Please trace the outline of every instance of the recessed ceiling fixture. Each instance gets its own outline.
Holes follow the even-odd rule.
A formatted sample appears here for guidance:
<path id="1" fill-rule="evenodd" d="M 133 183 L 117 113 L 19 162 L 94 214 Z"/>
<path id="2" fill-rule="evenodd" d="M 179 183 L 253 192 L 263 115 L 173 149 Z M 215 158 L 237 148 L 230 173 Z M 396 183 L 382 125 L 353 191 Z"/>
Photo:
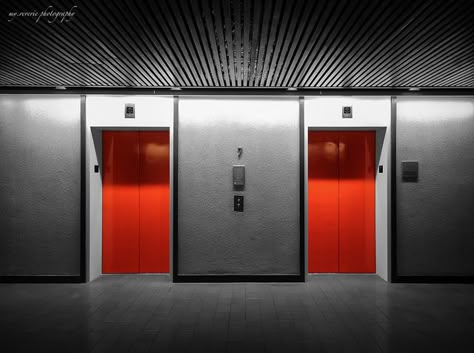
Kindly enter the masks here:
<path id="1" fill-rule="evenodd" d="M 296 87 L 289 87 L 288 86 L 287 91 L 296 91 L 299 89 Z"/>
<path id="2" fill-rule="evenodd" d="M 56 86 L 55 89 L 58 90 L 66 90 L 66 87 L 64 86 Z"/>
<path id="3" fill-rule="evenodd" d="M 171 90 L 174 91 L 180 91 L 183 89 L 179 87 L 171 87 Z"/>
<path id="4" fill-rule="evenodd" d="M 407 90 L 411 91 L 420 91 L 420 88 L 414 87 L 412 87 Z"/>

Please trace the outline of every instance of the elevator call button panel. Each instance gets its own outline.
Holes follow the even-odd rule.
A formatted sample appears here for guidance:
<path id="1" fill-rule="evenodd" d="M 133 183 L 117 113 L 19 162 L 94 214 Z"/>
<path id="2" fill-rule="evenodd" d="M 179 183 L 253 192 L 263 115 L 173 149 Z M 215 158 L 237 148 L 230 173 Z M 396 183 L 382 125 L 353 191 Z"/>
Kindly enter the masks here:
<path id="1" fill-rule="evenodd" d="M 234 211 L 239 212 L 243 212 L 244 210 L 244 196 L 240 195 L 234 195 Z"/>
<path id="2" fill-rule="evenodd" d="M 243 187 L 245 184 L 245 166 L 241 165 L 234 165 L 233 168 L 233 185 Z"/>

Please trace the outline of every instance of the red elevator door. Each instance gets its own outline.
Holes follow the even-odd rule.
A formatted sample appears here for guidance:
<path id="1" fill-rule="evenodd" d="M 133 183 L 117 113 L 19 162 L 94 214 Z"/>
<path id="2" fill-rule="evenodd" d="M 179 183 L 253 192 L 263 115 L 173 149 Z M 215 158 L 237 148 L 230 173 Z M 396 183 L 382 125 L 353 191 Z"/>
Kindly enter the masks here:
<path id="1" fill-rule="evenodd" d="M 103 149 L 103 183 L 102 196 L 103 200 L 102 265 L 103 273 L 169 273 L 169 131 L 104 131 L 102 139 Z"/>
<path id="2" fill-rule="evenodd" d="M 349 273 L 375 273 L 375 131 L 310 131 L 308 137 L 308 272 L 313 273 L 332 273 L 336 272 Z"/>

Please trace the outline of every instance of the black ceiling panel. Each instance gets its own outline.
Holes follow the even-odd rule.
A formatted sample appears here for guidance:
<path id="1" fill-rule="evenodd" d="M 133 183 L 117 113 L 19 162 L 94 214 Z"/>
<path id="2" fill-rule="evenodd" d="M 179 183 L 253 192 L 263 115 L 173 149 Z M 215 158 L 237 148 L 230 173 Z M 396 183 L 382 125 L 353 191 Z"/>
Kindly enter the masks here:
<path id="1" fill-rule="evenodd" d="M 409 1 L 359 0 L 122 0 L 113 1 L 97 0 L 68 1 L 46 0 L 0 0 L 0 87 L 15 86 L 48 87 L 52 86 L 89 87 L 262 87 L 361 88 L 427 87 L 434 88 L 474 88 L 474 0 L 413 0 Z M 37 16 L 43 11 L 67 11 L 74 7 L 72 17 Z"/>

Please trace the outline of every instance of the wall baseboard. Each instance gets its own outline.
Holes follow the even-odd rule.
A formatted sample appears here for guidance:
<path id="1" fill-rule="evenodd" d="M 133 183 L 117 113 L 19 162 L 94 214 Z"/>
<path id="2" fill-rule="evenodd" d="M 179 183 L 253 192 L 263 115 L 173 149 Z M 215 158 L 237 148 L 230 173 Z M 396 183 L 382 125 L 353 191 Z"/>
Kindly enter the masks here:
<path id="1" fill-rule="evenodd" d="M 173 283 L 211 283 L 234 282 L 279 282 L 304 282 L 304 275 L 173 275 Z"/>
<path id="2" fill-rule="evenodd" d="M 22 276 L 14 276 L 8 275 L 10 276 L 0 276 L 0 283 L 85 283 L 84 279 L 79 275 L 75 276 L 61 275 L 48 275 L 28 276 L 30 275 Z"/>
<path id="3" fill-rule="evenodd" d="M 441 284 L 474 284 L 474 276 L 393 276 L 391 282 L 394 283 L 416 283 L 423 284 L 421 283 L 432 284 L 438 283 Z"/>
<path id="4" fill-rule="evenodd" d="M 173 277 L 173 282 L 178 283 L 201 283 L 252 282 L 304 282 L 304 276 L 298 275 L 178 275 Z M 444 284 L 474 284 L 474 276 L 397 276 L 392 278 L 392 283 Z M 45 275 L 39 275 L 37 276 L 0 276 L 0 283 L 83 283 L 85 282 L 81 276 Z"/>

